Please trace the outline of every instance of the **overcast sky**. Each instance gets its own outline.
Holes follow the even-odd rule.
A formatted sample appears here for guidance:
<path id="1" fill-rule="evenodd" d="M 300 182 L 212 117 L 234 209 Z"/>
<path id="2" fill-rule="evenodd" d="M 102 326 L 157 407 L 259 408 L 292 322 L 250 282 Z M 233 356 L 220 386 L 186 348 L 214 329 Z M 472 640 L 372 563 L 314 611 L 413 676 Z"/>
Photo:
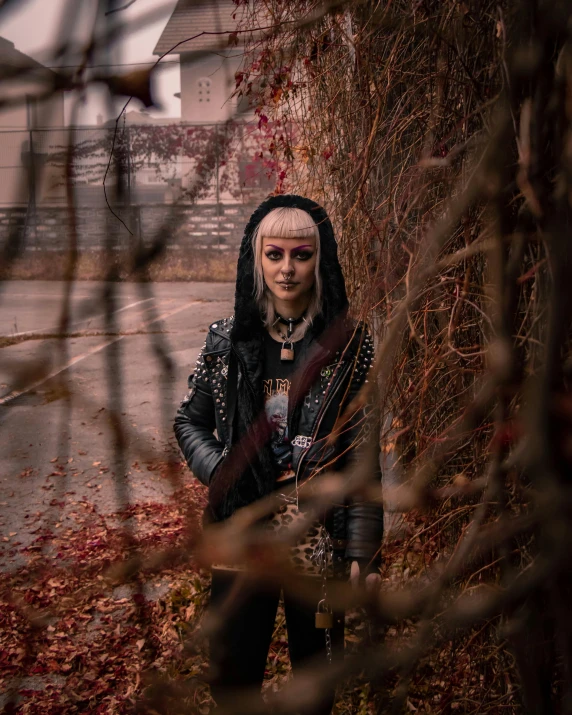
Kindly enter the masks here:
<path id="1" fill-rule="evenodd" d="M 56 38 L 66 9 L 68 0 L 20 0 L 19 6 L 4 17 L 0 30 L 0 36 L 12 41 L 17 49 L 44 64 L 50 65 L 50 51 Z M 157 60 L 151 53 L 175 5 L 177 0 L 137 0 L 132 6 L 118 14 L 128 28 L 150 12 L 160 14 L 141 29 L 128 32 L 117 53 L 113 54 L 111 61 L 123 63 L 141 63 Z M 174 55 L 165 58 L 165 68 L 155 73 L 155 94 L 163 110 L 150 110 L 153 116 L 180 117 L 180 101 L 173 95 L 180 91 L 178 57 Z M 89 92 L 87 103 L 80 111 L 79 124 L 95 124 L 100 114 L 105 120 L 111 117 L 101 90 L 93 88 Z M 66 122 L 68 122 L 72 97 L 66 99 Z M 128 109 L 138 110 L 143 106 L 134 100 Z M 83 28 L 88 28 L 88 18 L 84 19 Z M 137 66 L 122 68 L 127 71 Z"/>

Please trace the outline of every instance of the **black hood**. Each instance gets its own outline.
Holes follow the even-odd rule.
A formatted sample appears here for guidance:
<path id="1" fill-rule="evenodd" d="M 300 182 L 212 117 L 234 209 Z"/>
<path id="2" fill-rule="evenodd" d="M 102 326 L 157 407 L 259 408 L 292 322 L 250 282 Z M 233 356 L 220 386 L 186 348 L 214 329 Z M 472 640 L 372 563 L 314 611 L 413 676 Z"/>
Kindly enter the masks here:
<path id="1" fill-rule="evenodd" d="M 293 207 L 306 211 L 318 226 L 320 241 L 320 270 L 323 287 L 322 312 L 314 320 L 304 339 L 306 345 L 316 338 L 314 363 L 324 364 L 335 349 L 331 344 L 333 334 L 343 339 L 345 331 L 340 329 L 345 323 L 348 305 L 344 281 L 337 254 L 337 247 L 331 223 L 324 209 L 313 201 L 296 195 L 281 195 L 268 198 L 253 213 L 246 227 L 238 258 L 235 304 L 235 317 L 230 336 L 232 347 L 228 368 L 229 384 L 236 385 L 236 413 L 233 423 L 235 444 L 209 491 L 210 516 L 216 521 L 227 518 L 238 509 L 273 491 L 277 472 L 268 442 L 270 436 L 267 419 L 259 420 L 260 415 L 264 415 L 264 401 L 262 385 L 264 364 L 263 343 L 264 328 L 255 297 L 253 234 L 260 221 L 272 210 L 279 207 Z M 307 388 L 301 380 L 292 385 L 290 396 L 298 411 L 302 402 L 298 398 Z"/>
<path id="2" fill-rule="evenodd" d="M 235 317 L 232 338 L 237 341 L 251 338 L 253 334 L 263 329 L 259 310 L 254 299 L 255 286 L 254 275 L 254 255 L 252 241 L 253 235 L 260 221 L 273 209 L 281 207 L 289 207 L 301 209 L 307 212 L 318 226 L 321 256 L 319 268 L 322 280 L 323 301 L 321 314 L 315 318 L 311 330 L 314 336 L 320 335 L 326 326 L 333 324 L 336 319 L 344 316 L 347 311 L 348 305 L 344 279 L 338 259 L 337 246 L 332 226 L 326 211 L 314 201 L 297 195 L 278 195 L 266 199 L 252 214 L 246 226 L 240 249 L 238 261 L 235 300 Z"/>

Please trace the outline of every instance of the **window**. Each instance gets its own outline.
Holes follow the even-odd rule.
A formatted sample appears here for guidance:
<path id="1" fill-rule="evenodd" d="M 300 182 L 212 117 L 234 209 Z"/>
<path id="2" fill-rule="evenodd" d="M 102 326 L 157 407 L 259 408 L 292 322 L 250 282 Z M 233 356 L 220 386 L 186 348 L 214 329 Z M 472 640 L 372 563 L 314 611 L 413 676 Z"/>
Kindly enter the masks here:
<path id="1" fill-rule="evenodd" d="M 203 77 L 198 80 L 198 98 L 199 102 L 210 102 L 211 87 L 212 83 L 210 78 Z"/>

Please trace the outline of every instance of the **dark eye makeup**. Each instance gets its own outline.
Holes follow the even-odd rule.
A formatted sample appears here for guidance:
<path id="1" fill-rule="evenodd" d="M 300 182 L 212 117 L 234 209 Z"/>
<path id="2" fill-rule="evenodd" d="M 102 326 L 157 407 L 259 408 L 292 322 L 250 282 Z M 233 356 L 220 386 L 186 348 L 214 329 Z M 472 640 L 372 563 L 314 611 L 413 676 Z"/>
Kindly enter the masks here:
<path id="1" fill-rule="evenodd" d="M 314 252 L 310 250 L 301 250 L 297 252 L 295 251 L 292 252 L 292 258 L 297 259 L 301 261 L 306 261 L 312 258 Z M 265 256 L 272 261 L 277 261 L 281 259 L 283 255 L 283 252 L 275 250 L 269 250 L 271 251 L 265 252 Z"/>
<path id="2" fill-rule="evenodd" d="M 306 261 L 313 257 L 313 252 L 309 250 L 300 250 L 302 251 L 294 252 L 292 254 L 293 258 L 296 258 L 302 261 Z"/>

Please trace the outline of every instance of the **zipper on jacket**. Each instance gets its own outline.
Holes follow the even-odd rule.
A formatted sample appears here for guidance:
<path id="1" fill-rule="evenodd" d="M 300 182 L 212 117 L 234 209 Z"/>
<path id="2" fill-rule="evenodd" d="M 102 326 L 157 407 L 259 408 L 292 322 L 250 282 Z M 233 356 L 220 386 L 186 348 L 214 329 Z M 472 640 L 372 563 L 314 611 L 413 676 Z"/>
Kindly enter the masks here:
<path id="1" fill-rule="evenodd" d="M 243 374 L 243 378 L 248 386 L 249 389 L 254 398 L 255 396 L 255 391 L 248 377 L 248 373 L 246 367 L 246 365 L 240 353 L 236 350 L 234 346 L 231 347 L 232 352 L 236 355 L 237 359 L 240 364 L 242 368 Z"/>
<path id="2" fill-rule="evenodd" d="M 339 390 L 347 373 L 351 367 L 352 363 L 350 361 L 343 370 L 337 386 L 331 393 L 325 401 L 320 412 L 317 417 L 314 429 L 311 436 L 312 442 L 308 448 L 303 453 L 300 457 L 295 474 L 295 483 L 297 484 L 302 464 L 314 441 L 314 437 L 317 435 L 325 414 L 333 399 Z"/>

